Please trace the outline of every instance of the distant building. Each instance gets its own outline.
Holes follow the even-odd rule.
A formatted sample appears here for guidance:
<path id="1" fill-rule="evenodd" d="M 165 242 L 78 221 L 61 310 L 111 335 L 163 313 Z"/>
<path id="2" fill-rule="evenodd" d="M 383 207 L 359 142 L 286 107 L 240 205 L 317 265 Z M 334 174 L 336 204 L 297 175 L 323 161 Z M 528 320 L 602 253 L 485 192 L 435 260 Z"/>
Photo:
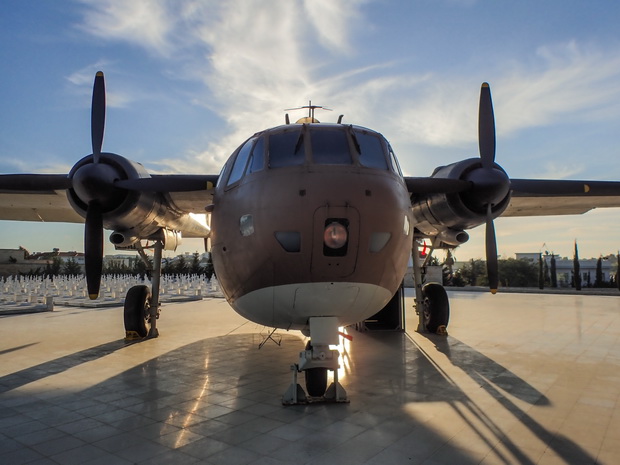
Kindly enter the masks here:
<path id="1" fill-rule="evenodd" d="M 5 277 L 15 275 L 34 273 L 38 270 L 43 271 L 49 263 L 51 264 L 52 259 L 44 258 L 31 254 L 27 249 L 20 247 L 17 249 L 0 249 L 0 276 Z"/>

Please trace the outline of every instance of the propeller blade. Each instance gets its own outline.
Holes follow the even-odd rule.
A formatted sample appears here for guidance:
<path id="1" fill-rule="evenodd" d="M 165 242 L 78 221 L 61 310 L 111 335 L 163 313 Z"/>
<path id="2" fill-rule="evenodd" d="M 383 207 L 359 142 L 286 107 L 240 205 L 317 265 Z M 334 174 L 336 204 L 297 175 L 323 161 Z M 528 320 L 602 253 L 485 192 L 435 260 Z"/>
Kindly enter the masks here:
<path id="1" fill-rule="evenodd" d="M 101 207 L 97 201 L 91 201 L 88 205 L 85 226 L 85 234 L 84 238 L 85 250 L 85 268 L 88 292 L 90 300 L 94 300 L 98 297 L 102 272 L 103 256 L 103 220 Z"/>
<path id="2" fill-rule="evenodd" d="M 72 186 L 72 180 L 66 175 L 42 174 L 12 174 L 10 175 L 0 175 L 0 190 L 29 191 L 65 190 Z"/>
<path id="3" fill-rule="evenodd" d="M 104 76 L 103 72 L 99 71 L 96 74 L 93 89 L 91 113 L 91 138 L 94 162 L 98 164 L 103 142 L 105 122 L 106 102 Z"/>
<path id="4" fill-rule="evenodd" d="M 495 160 L 496 143 L 494 115 L 490 89 L 489 84 L 485 82 L 481 87 L 479 107 L 479 126 L 478 130 L 479 142 L 479 149 L 483 168 L 492 168 Z"/>
<path id="5" fill-rule="evenodd" d="M 486 260 L 488 277 L 490 290 L 493 295 L 497 292 L 498 284 L 498 265 L 497 248 L 495 230 L 493 221 L 492 208 L 491 204 L 488 204 L 486 222 Z"/>

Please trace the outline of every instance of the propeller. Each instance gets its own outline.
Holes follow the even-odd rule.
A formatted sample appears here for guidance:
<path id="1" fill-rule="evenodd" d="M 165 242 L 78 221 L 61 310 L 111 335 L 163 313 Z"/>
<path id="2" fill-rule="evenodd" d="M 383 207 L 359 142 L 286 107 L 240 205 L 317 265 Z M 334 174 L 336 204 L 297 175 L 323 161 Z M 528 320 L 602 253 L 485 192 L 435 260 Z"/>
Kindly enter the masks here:
<path id="1" fill-rule="evenodd" d="M 476 171 L 471 180 L 474 184 L 474 188 L 486 208 L 486 228 L 485 241 L 487 272 L 491 294 L 497 293 L 498 283 L 498 262 L 496 238 L 493 213 L 492 209 L 495 204 L 503 199 L 508 192 L 510 185 L 507 175 L 502 171 L 496 168 L 495 159 L 496 146 L 495 125 L 493 108 L 489 84 L 485 82 L 481 87 L 479 106 L 479 125 L 478 129 L 479 141 L 479 149 L 482 168 Z"/>
<path id="2" fill-rule="evenodd" d="M 106 105 L 104 75 L 100 70 L 95 77 L 93 88 L 91 115 L 91 140 L 93 152 L 93 165 L 83 167 L 81 175 L 75 180 L 80 179 L 81 183 L 75 182 L 74 188 L 79 189 L 79 184 L 83 191 L 88 191 L 85 196 L 88 200 L 85 224 L 84 242 L 85 254 L 85 271 L 89 298 L 93 300 L 97 298 L 99 294 L 103 260 L 103 219 L 102 206 L 94 192 L 99 183 L 95 182 L 100 174 L 110 169 L 99 163 L 104 134 Z M 104 177 L 104 184 L 111 185 Z"/>

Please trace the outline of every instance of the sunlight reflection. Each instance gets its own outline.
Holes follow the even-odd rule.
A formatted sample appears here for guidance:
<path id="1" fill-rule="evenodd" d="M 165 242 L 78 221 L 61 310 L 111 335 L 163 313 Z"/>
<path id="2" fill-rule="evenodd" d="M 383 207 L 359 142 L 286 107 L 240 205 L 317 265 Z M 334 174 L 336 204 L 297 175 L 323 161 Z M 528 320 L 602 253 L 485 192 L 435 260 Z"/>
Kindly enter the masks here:
<path id="1" fill-rule="evenodd" d="M 352 336 L 348 332 L 346 327 L 338 327 L 339 337 L 339 345 L 330 345 L 330 349 L 338 351 L 340 355 L 339 360 L 338 377 L 339 381 L 342 381 L 348 372 L 349 374 L 351 370 L 351 360 L 349 355 L 351 346 Z"/>
<path id="2" fill-rule="evenodd" d="M 189 430 L 187 429 L 192 423 L 194 416 L 198 410 L 207 392 L 209 384 L 209 373 L 208 369 L 209 365 L 209 357 L 207 356 L 204 366 L 206 375 L 202 388 L 199 395 L 197 397 L 195 402 L 192 407 L 189 411 L 181 425 L 181 430 L 175 442 L 174 448 L 176 449 L 186 444 L 185 443 L 184 440 Z"/>

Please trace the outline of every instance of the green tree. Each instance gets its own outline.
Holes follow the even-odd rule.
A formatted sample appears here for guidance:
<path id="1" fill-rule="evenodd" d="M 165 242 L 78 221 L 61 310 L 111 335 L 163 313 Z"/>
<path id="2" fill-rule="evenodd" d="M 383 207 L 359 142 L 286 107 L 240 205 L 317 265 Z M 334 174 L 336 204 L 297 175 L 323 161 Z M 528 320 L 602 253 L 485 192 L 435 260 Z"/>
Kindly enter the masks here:
<path id="1" fill-rule="evenodd" d="M 602 268 L 602 258 L 600 255 L 597 261 L 595 277 L 594 287 L 604 287 L 605 285 Z"/>
<path id="2" fill-rule="evenodd" d="M 165 258 L 162 260 L 161 269 L 161 274 L 163 275 L 167 275 L 174 274 L 175 270 L 171 261 L 169 258 Z"/>
<path id="3" fill-rule="evenodd" d="M 82 270 L 81 267 L 75 259 L 72 257 L 65 262 L 62 268 L 62 274 L 70 276 L 77 276 L 82 274 Z"/>
<path id="4" fill-rule="evenodd" d="M 61 274 L 62 265 L 62 260 L 58 257 L 53 257 L 52 260 L 52 264 L 48 263 L 46 266 L 45 270 L 45 274 L 51 276 L 57 276 Z"/>
<path id="5" fill-rule="evenodd" d="M 189 269 L 189 267 L 185 259 L 185 255 L 179 255 L 177 258 L 175 266 L 175 272 L 178 274 L 187 274 Z"/>
<path id="6" fill-rule="evenodd" d="M 509 258 L 507 259 L 500 259 L 498 262 L 499 276 L 500 282 L 502 286 L 519 287 L 534 287 L 538 285 L 538 273 L 537 266 L 529 260 Z"/>
<path id="7" fill-rule="evenodd" d="M 540 290 L 544 289 L 544 271 L 542 254 L 539 253 L 538 266 L 538 286 Z"/>
<path id="8" fill-rule="evenodd" d="M 550 271 L 548 263 L 545 256 L 545 258 L 543 261 L 543 267 L 544 285 L 547 287 L 551 286 L 551 285 Z"/>
<path id="9" fill-rule="evenodd" d="M 575 240 L 574 247 L 573 270 L 573 285 L 576 290 L 581 290 L 582 286 L 582 281 L 581 279 L 580 268 L 578 250 L 577 242 Z"/>
<path id="10" fill-rule="evenodd" d="M 147 275 L 150 279 L 150 270 L 152 270 L 152 261 L 150 258 L 149 260 L 148 266 L 142 258 L 134 261 L 132 272 L 133 275 L 140 276 L 141 279 L 144 279 Z"/>
<path id="11" fill-rule="evenodd" d="M 212 256 L 211 252 L 208 252 L 207 261 L 204 271 L 205 276 L 206 276 L 209 282 L 215 273 L 214 270 L 213 260 L 212 262 Z"/>
<path id="12" fill-rule="evenodd" d="M 454 274 L 457 275 L 464 281 L 465 285 L 469 285 L 473 286 L 478 285 L 483 285 L 485 280 L 485 266 L 483 261 L 479 259 L 472 259 Z"/>
<path id="13" fill-rule="evenodd" d="M 112 261 L 114 262 L 109 263 L 103 267 L 103 275 L 123 275 L 131 273 L 131 269 L 123 262 Z"/>
<path id="14" fill-rule="evenodd" d="M 202 267 L 200 261 L 200 254 L 196 251 L 193 255 L 192 260 L 190 266 L 190 273 L 192 274 L 199 275 L 203 273 Z"/>
<path id="15" fill-rule="evenodd" d="M 552 252 L 551 259 L 551 268 L 550 272 L 551 276 L 551 287 L 555 288 L 559 287 L 557 285 L 557 277 L 556 262 L 554 254 Z"/>
<path id="16" fill-rule="evenodd" d="M 41 267 L 37 267 L 36 269 L 31 269 L 27 272 L 19 272 L 19 276 L 35 277 L 43 275 L 43 270 L 41 270 Z"/>

